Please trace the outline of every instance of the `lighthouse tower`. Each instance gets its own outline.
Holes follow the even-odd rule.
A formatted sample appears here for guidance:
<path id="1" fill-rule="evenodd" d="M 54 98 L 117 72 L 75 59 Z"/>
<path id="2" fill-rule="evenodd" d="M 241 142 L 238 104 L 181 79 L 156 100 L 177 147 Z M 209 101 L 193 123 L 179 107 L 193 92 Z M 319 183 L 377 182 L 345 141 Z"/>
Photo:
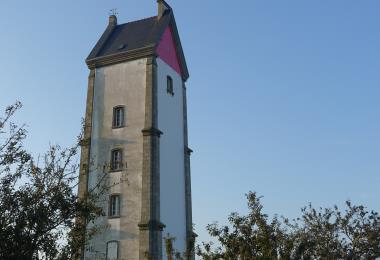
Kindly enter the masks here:
<path id="1" fill-rule="evenodd" d="M 158 0 L 158 12 L 156 16 L 119 25 L 115 15 L 109 16 L 109 23 L 105 31 L 86 60 L 90 71 L 86 107 L 84 139 L 82 143 L 79 196 L 83 196 L 86 192 L 95 188 L 101 176 L 106 176 L 109 187 L 99 202 L 107 215 L 96 220 L 96 224 L 103 228 L 88 242 L 83 254 L 83 259 L 160 259 L 165 258 L 164 239 L 167 235 L 175 238 L 174 248 L 180 252 L 185 252 L 192 237 L 192 219 L 190 165 L 190 150 L 188 146 L 186 93 L 185 83 L 189 76 L 172 8 L 164 0 Z"/>

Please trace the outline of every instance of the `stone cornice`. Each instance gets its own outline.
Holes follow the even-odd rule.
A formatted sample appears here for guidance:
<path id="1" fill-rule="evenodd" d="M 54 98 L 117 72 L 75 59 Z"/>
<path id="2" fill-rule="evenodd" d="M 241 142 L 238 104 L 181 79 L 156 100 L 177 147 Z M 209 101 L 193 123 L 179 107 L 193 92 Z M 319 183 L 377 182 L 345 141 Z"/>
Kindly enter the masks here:
<path id="1" fill-rule="evenodd" d="M 155 56 L 155 47 L 156 46 L 153 45 L 138 49 L 136 49 L 131 51 L 121 52 L 119 53 L 92 59 L 87 59 L 86 62 L 88 66 L 89 69 L 97 68 L 99 67 L 116 64 L 124 62 L 148 57 Z"/>
<path id="2" fill-rule="evenodd" d="M 82 146 L 88 146 L 91 142 L 91 138 L 84 138 L 80 140 L 79 145 Z"/>
<path id="3" fill-rule="evenodd" d="M 161 231 L 167 226 L 162 223 L 158 221 L 152 220 L 151 220 L 147 223 L 139 223 L 138 226 L 140 230 L 159 230 Z"/>
<path id="4" fill-rule="evenodd" d="M 163 132 L 156 128 L 152 127 L 153 128 L 145 128 L 142 130 L 143 136 L 156 136 L 160 137 L 163 133 Z"/>
<path id="5" fill-rule="evenodd" d="M 188 147 L 185 147 L 185 154 L 190 155 L 193 153 L 193 150 Z"/>

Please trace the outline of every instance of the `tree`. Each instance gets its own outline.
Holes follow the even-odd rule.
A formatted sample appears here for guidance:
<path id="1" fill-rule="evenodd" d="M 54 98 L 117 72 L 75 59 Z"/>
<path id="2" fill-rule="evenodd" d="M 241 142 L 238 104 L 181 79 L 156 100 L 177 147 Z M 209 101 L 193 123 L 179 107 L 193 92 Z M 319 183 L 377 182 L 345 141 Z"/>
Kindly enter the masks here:
<path id="1" fill-rule="evenodd" d="M 285 218 L 274 217 L 271 221 L 262 211 L 263 207 L 259 198 L 254 191 L 247 194 L 249 214 L 243 217 L 237 213 L 232 213 L 228 219 L 230 225 L 222 226 L 214 223 L 207 226 L 209 234 L 217 240 L 219 245 L 215 247 L 210 241 L 197 246 L 197 253 L 201 258 L 209 260 L 214 259 L 332 259 L 375 259 L 380 256 L 380 218 L 377 212 L 368 212 L 364 206 L 356 206 L 347 200 L 345 212 L 341 212 L 338 207 L 316 210 L 310 205 L 302 209 L 301 217 L 291 221 Z"/>
<path id="2" fill-rule="evenodd" d="M 175 249 L 174 246 L 174 242 L 177 238 L 173 237 L 168 233 L 164 238 L 166 256 L 167 260 L 189 260 L 193 259 L 194 255 L 195 241 L 196 235 L 197 234 L 193 233 L 192 237 L 187 240 L 186 243 L 186 250 L 182 253 Z"/>
<path id="3" fill-rule="evenodd" d="M 373 211 L 369 212 L 363 205 L 358 206 L 354 205 L 349 201 L 346 201 L 346 208 L 343 213 L 337 207 L 317 210 L 310 205 L 302 209 L 302 217 L 290 224 L 286 219 L 285 223 L 293 232 L 293 237 L 294 245 L 293 250 L 296 257 L 302 257 L 306 259 L 375 259 L 380 256 L 380 218 L 378 213 Z"/>
<path id="4" fill-rule="evenodd" d="M 76 188 L 78 181 L 78 166 L 76 159 L 79 144 L 69 148 L 62 148 L 57 145 L 51 146 L 48 152 L 43 156 L 35 158 L 25 149 L 23 143 L 27 136 L 27 131 L 24 126 L 15 125 L 11 120 L 17 110 L 22 106 L 19 101 L 14 104 L 6 108 L 4 115 L 0 120 L 0 239 L 1 243 L 0 250 L 0 259 L 74 259 L 80 248 L 84 246 L 87 236 L 96 231 L 96 227 L 89 232 L 85 232 L 86 226 L 78 224 L 74 219 L 84 219 L 88 222 L 93 222 L 98 216 L 103 215 L 103 211 L 95 204 L 100 194 L 95 192 L 89 192 L 83 200 L 77 199 Z"/>

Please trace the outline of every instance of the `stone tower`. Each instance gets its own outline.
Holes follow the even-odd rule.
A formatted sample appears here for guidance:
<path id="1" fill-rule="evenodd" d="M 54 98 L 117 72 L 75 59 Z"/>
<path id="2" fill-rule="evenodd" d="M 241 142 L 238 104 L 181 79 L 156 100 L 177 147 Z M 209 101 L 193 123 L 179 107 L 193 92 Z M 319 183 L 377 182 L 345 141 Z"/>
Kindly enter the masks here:
<path id="1" fill-rule="evenodd" d="M 83 259 L 146 259 L 147 255 L 155 259 L 165 258 L 163 238 L 168 234 L 175 238 L 174 247 L 179 251 L 184 252 L 192 235 L 192 216 L 190 170 L 190 150 L 188 146 L 186 93 L 185 83 L 189 76 L 172 8 L 164 0 L 158 0 L 158 15 L 153 17 L 118 25 L 116 16 L 110 15 L 107 28 L 91 52 L 86 61 L 90 71 L 87 98 L 84 139 L 82 143 L 79 197 L 95 187 L 100 177 L 105 175 L 110 187 L 99 202 L 107 216 L 99 218 L 96 223 L 102 226 L 107 226 L 90 241 L 83 254 Z"/>

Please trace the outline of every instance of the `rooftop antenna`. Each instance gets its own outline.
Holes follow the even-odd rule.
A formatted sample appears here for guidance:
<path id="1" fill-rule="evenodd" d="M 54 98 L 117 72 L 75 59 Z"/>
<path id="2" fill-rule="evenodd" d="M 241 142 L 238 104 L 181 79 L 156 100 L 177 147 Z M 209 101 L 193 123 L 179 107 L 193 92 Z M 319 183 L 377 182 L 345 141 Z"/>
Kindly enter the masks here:
<path id="1" fill-rule="evenodd" d="M 117 17 L 118 13 L 116 8 L 112 9 L 109 12 L 109 26 L 112 26 L 113 27 L 117 25 Z"/>
<path id="2" fill-rule="evenodd" d="M 110 9 L 109 13 L 110 17 L 111 15 L 116 16 L 120 13 L 117 12 L 117 8 L 113 8 L 115 9 Z"/>

